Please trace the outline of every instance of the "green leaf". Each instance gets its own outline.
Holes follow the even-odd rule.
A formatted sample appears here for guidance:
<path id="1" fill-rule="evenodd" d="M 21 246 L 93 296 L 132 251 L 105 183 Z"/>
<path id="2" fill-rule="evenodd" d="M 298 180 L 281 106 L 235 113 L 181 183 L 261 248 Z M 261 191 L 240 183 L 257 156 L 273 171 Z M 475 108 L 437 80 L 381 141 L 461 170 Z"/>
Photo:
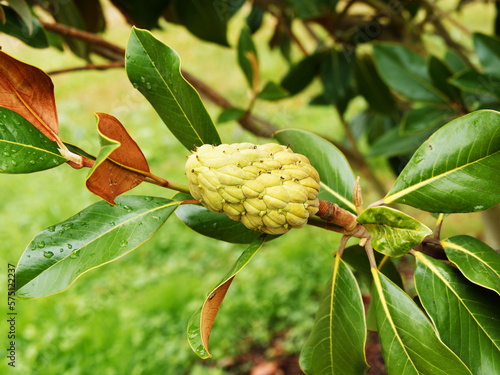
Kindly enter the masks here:
<path id="1" fill-rule="evenodd" d="M 449 260 L 457 266 L 465 277 L 474 283 L 486 288 L 491 289 L 500 294 L 500 254 L 486 244 L 475 238 L 464 235 L 460 235 L 449 238 L 441 242 L 444 249 Z"/>
<path id="2" fill-rule="evenodd" d="M 390 114 L 395 112 L 396 108 L 396 104 L 393 96 L 388 87 L 381 78 L 376 69 L 373 60 L 367 55 L 357 56 L 354 74 L 357 86 L 359 92 L 366 100 L 373 111 L 383 114 Z"/>
<path id="3" fill-rule="evenodd" d="M 386 207 L 373 207 L 367 209 L 360 214 L 357 220 L 360 223 L 367 229 L 371 236 L 371 243 L 374 249 L 384 254 L 394 257 L 398 257 L 404 255 L 415 246 L 421 243 L 424 237 L 433 232 L 430 229 L 415 219 L 399 211 Z"/>
<path id="4" fill-rule="evenodd" d="M 30 24 L 31 32 L 26 24 L 20 16 L 16 14 L 13 10 L 8 7 L 3 8 L 7 22 L 4 24 L 0 22 L 0 32 L 14 37 L 20 40 L 27 45 L 34 48 L 46 48 L 49 46 L 48 41 L 43 29 L 38 21 L 34 18 L 30 19 Z"/>
<path id="5" fill-rule="evenodd" d="M 373 145 L 368 155 L 369 157 L 384 156 L 393 156 L 409 154 L 413 153 L 432 133 L 448 121 L 456 113 L 452 110 L 431 106 L 408 110 L 401 121 L 400 127 L 391 129 L 381 136 L 377 140 Z"/>
<path id="6" fill-rule="evenodd" d="M 395 202 L 404 203 L 426 211 L 447 213 L 480 211 L 500 203 L 500 192 L 498 188 L 500 184 L 500 113 L 488 110 L 482 110 L 461 117 L 454 120 L 442 127 L 420 146 L 399 176 L 388 195 L 383 200 L 385 204 Z"/>
<path id="7" fill-rule="evenodd" d="M 290 95 L 294 95 L 305 89 L 313 80 L 320 71 L 321 63 L 327 56 L 325 52 L 317 52 L 308 56 L 307 56 L 292 67 L 285 76 L 280 83 L 281 87 L 290 93 Z"/>
<path id="8" fill-rule="evenodd" d="M 67 161 L 60 153 L 55 142 L 51 142 L 48 138 L 29 122 L 20 115 L 15 112 L 5 108 L 0 108 L 0 173 L 29 173 L 43 170 L 55 167 Z"/>
<path id="9" fill-rule="evenodd" d="M 190 228 L 196 232 L 209 237 L 226 242 L 235 243 L 249 244 L 259 237 L 262 233 L 252 231 L 247 228 L 240 222 L 232 220 L 225 214 L 215 213 L 200 205 L 186 204 L 188 205 L 182 205 L 176 210 L 176 214 L 179 219 Z M 187 194 L 177 193 L 173 198 L 179 201 L 193 198 Z M 269 235 L 267 241 L 279 237 L 277 236 Z"/>
<path id="10" fill-rule="evenodd" d="M 362 297 L 356 280 L 346 264 L 337 255 L 334 267 L 333 274 L 329 281 L 321 298 L 313 329 L 300 354 L 300 367 L 307 375 L 320 374 L 344 374 L 348 375 L 364 373 L 367 367 L 364 351 L 366 340 L 366 327 Z"/>
<path id="11" fill-rule="evenodd" d="M 352 95 L 351 87 L 353 78 L 352 76 L 350 62 L 346 57 L 345 53 L 332 48 L 326 53 L 326 57 L 321 64 L 321 81 L 323 85 L 324 95 L 329 102 L 338 107 L 340 112 L 344 112 Z"/>
<path id="12" fill-rule="evenodd" d="M 371 289 L 372 280 L 371 267 L 366 252 L 365 248 L 358 245 L 353 245 L 346 248 L 345 249 L 342 255 L 342 260 L 351 267 L 355 276 L 359 283 L 363 283 Z M 399 287 L 404 290 L 402 277 L 393 261 L 389 258 L 377 252 L 374 255 L 380 271 Z"/>
<path id="13" fill-rule="evenodd" d="M 453 85 L 464 91 L 476 94 L 487 94 L 495 96 L 496 98 L 500 98 L 500 79 L 491 75 L 483 74 L 471 69 L 467 69 L 460 72 L 449 78 L 449 82 Z"/>
<path id="14" fill-rule="evenodd" d="M 417 252 L 416 257 L 415 285 L 422 304 L 429 315 L 437 330 L 442 341 L 461 358 L 474 374 L 482 374 L 486 375 L 496 373 L 500 365 L 500 316 L 498 306 L 500 306 L 500 296 L 494 292 L 482 288 L 471 283 L 463 277 L 457 269 Z"/>
<path id="15" fill-rule="evenodd" d="M 256 63 L 258 64 L 258 58 L 257 51 L 253 42 L 252 37 L 248 29 L 244 27 L 241 31 L 238 43 L 237 49 L 238 63 L 244 74 L 250 88 L 255 88 L 254 79 L 259 78 L 254 76 L 254 69 L 253 64 Z M 251 61 L 254 60 L 254 63 Z"/>
<path id="16" fill-rule="evenodd" d="M 439 103 L 446 102 L 446 97 L 436 88 L 432 84 L 428 74 L 425 60 L 405 47 L 399 45 L 384 43 L 374 44 L 373 51 L 375 60 L 375 64 L 380 75 L 385 82 L 392 88 L 408 99 L 412 101 Z"/>
<path id="17" fill-rule="evenodd" d="M 378 330 L 383 356 L 389 374 L 405 375 L 410 374 L 439 374 L 443 375 L 472 374 L 461 361 L 439 338 L 424 314 L 410 297 L 377 270 L 372 269 L 374 284 L 371 303 L 375 303 Z"/>
<path id="18" fill-rule="evenodd" d="M 457 73 L 463 70 L 467 69 L 467 65 L 464 61 L 457 53 L 450 49 L 447 49 L 447 50 L 444 57 L 444 61 L 449 68 L 453 73 Z"/>
<path id="19" fill-rule="evenodd" d="M 257 252 L 263 245 L 266 240 L 266 235 L 261 234 L 240 256 L 232 267 L 212 291 L 208 294 L 204 303 L 200 309 L 192 315 L 188 323 L 187 335 L 190 346 L 195 353 L 202 358 L 207 358 L 212 357 L 209 351 L 208 346 L 209 338 L 213 324 L 221 304 L 229 287 L 237 273 L 239 273 L 250 261 Z"/>
<path id="20" fill-rule="evenodd" d="M 239 108 L 231 107 L 223 110 L 219 115 L 216 122 L 220 124 L 232 121 L 236 121 L 245 116 L 246 112 L 245 110 Z"/>
<path id="21" fill-rule="evenodd" d="M 337 204 L 341 207 L 350 211 L 356 214 L 356 208 L 353 202 L 352 197 L 354 187 L 355 179 L 353 172 L 344 155 L 332 144 L 326 140 L 314 134 L 302 130 L 291 129 L 277 131 L 273 136 L 282 144 L 289 144 L 293 151 L 304 155 L 308 157 L 311 163 L 319 173 L 321 190 L 319 195 L 319 199 L 328 200 Z"/>
<path id="22" fill-rule="evenodd" d="M 263 21 L 264 15 L 264 10 L 260 7 L 255 4 L 256 3 L 252 3 L 252 7 L 250 12 L 246 19 L 246 24 L 249 29 L 251 34 L 254 34 L 261 26 Z"/>
<path id="23" fill-rule="evenodd" d="M 191 33 L 203 40 L 213 42 L 224 46 L 228 46 L 227 37 L 227 25 L 229 20 L 232 16 L 241 6 L 245 2 L 242 0 L 221 0 L 217 1 L 209 0 L 198 0 L 194 1 L 176 0 L 174 4 L 178 16 L 181 21 Z"/>
<path id="24" fill-rule="evenodd" d="M 500 78 L 500 73 L 498 68 L 500 65 L 500 39 L 479 33 L 473 33 L 473 39 L 475 51 L 484 70 L 485 74 Z"/>
<path id="25" fill-rule="evenodd" d="M 129 22 L 139 28 L 152 29 L 158 27 L 158 21 L 169 5 L 173 0 L 142 0 L 139 2 L 136 0 L 110 0 L 116 6 Z"/>
<path id="26" fill-rule="evenodd" d="M 287 97 L 291 94 L 287 91 L 277 83 L 270 81 L 272 82 L 267 82 L 263 89 L 259 92 L 258 97 L 259 99 L 272 101 L 273 100 L 279 100 Z"/>
<path id="27" fill-rule="evenodd" d="M 158 40 L 148 31 L 133 28 L 128 43 L 126 55 L 126 70 L 130 81 L 146 98 L 157 112 L 163 121 L 182 144 L 189 150 L 204 144 L 221 144 L 222 142 L 214 124 L 195 89 L 184 79 L 180 72 L 180 59 L 175 51 Z"/>
<path id="28" fill-rule="evenodd" d="M 451 70 L 440 60 L 434 56 L 430 56 L 428 63 L 428 70 L 431 81 L 434 85 L 437 88 L 454 102 L 461 102 L 461 97 L 460 92 L 457 88 L 453 86 L 447 81 L 453 74 Z"/>
<path id="29" fill-rule="evenodd" d="M 21 298 L 37 298 L 61 292 L 69 288 L 75 280 L 88 271 L 117 259 L 132 251 L 153 236 L 180 203 L 165 198 L 130 196 L 124 196 L 117 199 L 117 206 L 112 206 L 103 201 L 93 204 L 76 215 L 57 225 L 49 227 L 36 235 L 23 254 L 16 268 L 16 295 Z"/>
<path id="30" fill-rule="evenodd" d="M 9 5 L 19 16 L 22 21 L 26 27 L 29 35 L 33 34 L 33 18 L 29 7 L 24 0 L 8 0 Z"/>
<path id="31" fill-rule="evenodd" d="M 300 0 L 286 0 L 285 2 L 297 18 L 310 18 L 327 14 L 335 13 L 335 8 L 338 0 L 310 0 L 306 1 Z"/>

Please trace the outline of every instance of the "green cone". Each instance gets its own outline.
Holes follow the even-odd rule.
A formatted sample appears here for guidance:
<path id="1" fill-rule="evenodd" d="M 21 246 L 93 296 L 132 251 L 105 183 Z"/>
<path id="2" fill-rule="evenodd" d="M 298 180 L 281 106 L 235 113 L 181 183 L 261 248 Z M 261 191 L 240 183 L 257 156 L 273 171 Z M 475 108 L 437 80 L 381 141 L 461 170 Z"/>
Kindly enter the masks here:
<path id="1" fill-rule="evenodd" d="M 317 196 L 320 188 L 318 172 L 310 165 L 308 158 L 303 155 L 295 153 L 288 147 L 276 144 L 254 145 L 249 143 L 231 144 L 223 144 L 218 146 L 203 145 L 189 156 L 185 166 L 191 194 L 208 209 L 214 212 L 225 212 L 231 219 L 242 222 L 247 228 L 271 234 L 281 234 L 292 228 L 301 228 L 305 226 L 309 217 L 318 211 L 319 202 Z"/>

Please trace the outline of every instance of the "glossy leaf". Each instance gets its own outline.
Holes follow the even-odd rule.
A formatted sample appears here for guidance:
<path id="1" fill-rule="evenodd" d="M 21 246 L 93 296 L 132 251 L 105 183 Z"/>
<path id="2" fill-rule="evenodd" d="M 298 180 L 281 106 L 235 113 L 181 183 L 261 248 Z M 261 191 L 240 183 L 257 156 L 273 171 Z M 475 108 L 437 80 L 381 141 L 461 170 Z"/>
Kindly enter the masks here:
<path id="1" fill-rule="evenodd" d="M 485 74 L 500 78 L 500 73 L 498 69 L 500 62 L 500 39 L 494 37 L 479 33 L 474 33 L 473 38 L 474 43 L 475 51 L 484 70 Z"/>
<path id="2" fill-rule="evenodd" d="M 264 15 L 264 10 L 253 2 L 251 10 L 246 19 L 246 24 L 249 29 L 251 34 L 254 34 L 261 26 L 263 21 Z"/>
<path id="3" fill-rule="evenodd" d="M 483 74 L 471 69 L 467 69 L 460 72 L 453 76 L 449 78 L 450 83 L 462 90 L 468 92 L 476 94 L 487 94 L 495 96 L 496 98 L 500 98 L 500 78 L 489 75 Z"/>
<path id="4" fill-rule="evenodd" d="M 258 58 L 257 51 L 253 42 L 251 34 L 247 28 L 242 28 L 239 39 L 237 48 L 238 52 L 237 54 L 238 60 L 239 65 L 243 72 L 248 84 L 250 88 L 257 88 L 259 76 L 255 76 L 255 71 L 258 75 Z"/>
<path id="5" fill-rule="evenodd" d="M 465 277 L 474 283 L 486 288 L 491 289 L 500 294 L 500 254 L 486 244 L 476 238 L 464 235 L 460 235 L 449 238 L 441 242 L 444 249 L 449 260 L 457 266 Z"/>
<path id="6" fill-rule="evenodd" d="M 372 301 L 375 305 L 378 330 L 383 356 L 389 374 L 407 375 L 412 374 L 435 374 L 447 375 L 451 374 L 470 375 L 471 373 L 461 361 L 439 338 L 427 318 L 411 298 L 377 270 L 371 269 L 374 279 Z"/>
<path id="7" fill-rule="evenodd" d="M 183 223 L 196 232 L 205 236 L 226 242 L 235 243 L 250 244 L 259 237 L 262 233 L 253 231 L 248 229 L 240 222 L 232 220 L 226 215 L 212 212 L 200 205 L 186 204 L 188 205 L 181 205 L 176 211 L 176 215 Z M 193 199 L 189 194 L 178 193 L 172 198 L 178 201 L 189 199 Z M 267 242 L 279 236 L 268 235 Z"/>
<path id="8" fill-rule="evenodd" d="M 300 354 L 300 367 L 307 375 L 322 374 L 344 374 L 348 375 L 364 373 L 367 367 L 364 351 L 366 340 L 366 327 L 362 297 L 356 280 L 346 264 L 337 255 L 334 267 L 333 274 L 329 281 L 321 298 L 313 329 Z"/>
<path id="9" fill-rule="evenodd" d="M 247 265 L 256 253 L 263 245 L 266 239 L 266 235 L 260 235 L 240 256 L 233 266 L 226 274 L 221 281 L 208 295 L 203 305 L 189 320 L 187 332 L 189 344 L 195 353 L 202 358 L 208 358 L 212 356 L 209 351 L 208 346 L 209 338 L 215 318 L 222 303 L 226 293 L 235 276 Z"/>
<path id="10" fill-rule="evenodd" d="M 239 108 L 231 107 L 223 110 L 219 115 L 216 122 L 220 124 L 232 121 L 236 121 L 245 116 L 246 112 L 245 110 Z"/>
<path id="11" fill-rule="evenodd" d="M 386 207 L 373 207 L 367 209 L 360 214 L 357 220 L 367 229 L 371 236 L 371 243 L 374 249 L 384 254 L 394 257 L 402 256 L 408 252 L 415 246 L 421 243 L 424 237 L 433 232 L 430 229 L 415 219 L 399 211 Z"/>
<path id="12" fill-rule="evenodd" d="M 112 4 L 117 7 L 127 20 L 129 24 L 142 28 L 151 29 L 158 27 L 158 21 L 171 1 L 159 0 L 142 0 L 139 2 L 135 0 L 111 0 Z"/>
<path id="13" fill-rule="evenodd" d="M 430 102 L 446 102 L 446 97 L 436 88 L 432 84 L 427 71 L 427 66 L 424 59 L 403 46 L 385 43 L 374 44 L 373 51 L 375 60 L 375 64 L 380 75 L 385 82 L 392 88 L 408 99 L 413 101 Z"/>
<path id="14" fill-rule="evenodd" d="M 145 175 L 135 171 L 149 172 L 149 166 L 142 152 L 139 147 L 127 132 L 121 123 L 114 117 L 108 114 L 102 113 L 97 113 L 98 121 L 97 127 L 101 144 L 101 148 L 95 163 L 86 180 L 86 185 L 89 190 L 111 204 L 114 204 L 114 199 L 121 194 L 137 186 L 145 179 Z"/>
<path id="15" fill-rule="evenodd" d="M 177 15 L 185 27 L 193 34 L 203 40 L 216 43 L 224 46 L 228 46 L 227 37 L 227 25 L 229 20 L 232 16 L 241 6 L 245 2 L 242 0 L 221 0 L 217 1 L 209 0 L 196 0 L 196 2 L 181 0 L 177 0 L 174 2 Z"/>
<path id="16" fill-rule="evenodd" d="M 359 283 L 363 283 L 367 286 L 371 288 L 372 281 L 371 268 L 366 252 L 365 248 L 358 245 L 353 245 L 346 248 L 345 249 L 342 255 L 342 260 L 351 267 L 355 276 Z M 400 288 L 404 289 L 402 277 L 393 261 L 389 258 L 386 258 L 382 253 L 375 252 L 374 254 L 376 262 L 379 268 L 379 270 Z"/>
<path id="17" fill-rule="evenodd" d="M 30 18 L 30 23 L 31 33 L 28 26 L 12 9 L 6 7 L 2 9 L 5 11 L 6 23 L 0 23 L 0 32 L 14 37 L 31 47 L 36 48 L 45 48 L 49 46 L 45 33 L 40 24 L 35 18 Z"/>
<path id="18" fill-rule="evenodd" d="M 399 176 L 388 195 L 384 199 L 384 204 L 396 202 L 404 203 L 426 211 L 443 213 L 480 211 L 500 203 L 500 192 L 498 188 L 500 184 L 500 113 L 488 110 L 483 110 L 466 115 L 454 120 L 442 127 L 420 146 Z"/>
<path id="19" fill-rule="evenodd" d="M 332 49 L 326 53 L 326 57 L 321 63 L 321 68 L 320 73 L 323 86 L 324 95 L 327 100 L 338 108 L 341 113 L 344 112 L 351 97 L 353 76 L 351 70 L 351 65 L 344 52 Z"/>
<path id="20" fill-rule="evenodd" d="M 126 71 L 131 82 L 148 100 L 166 125 L 185 147 L 190 150 L 197 146 L 205 144 L 222 144 L 221 139 L 214 124 L 195 89 L 184 79 L 180 72 L 180 59 L 176 52 L 157 39 L 148 31 L 133 28 L 128 43 L 126 55 Z"/>
<path id="21" fill-rule="evenodd" d="M 393 156 L 409 154 L 413 153 L 433 132 L 452 118 L 455 113 L 453 110 L 431 106 L 408 110 L 401 121 L 400 127 L 391 129 L 377 139 L 370 150 L 369 157 L 384 156 Z"/>
<path id="22" fill-rule="evenodd" d="M 319 173 L 321 190 L 319 195 L 320 199 L 331 201 L 348 210 L 355 213 L 356 209 L 352 200 L 355 178 L 351 168 L 343 154 L 332 144 L 326 140 L 314 134 L 305 131 L 293 129 L 277 131 L 273 136 L 282 144 L 289 145 L 293 151 L 304 155 L 308 157 L 311 163 Z"/>
<path id="23" fill-rule="evenodd" d="M 49 169 L 66 162 L 55 143 L 51 142 L 47 137 L 19 114 L 6 108 L 0 108 L 0 173 L 29 173 Z"/>
<path id="24" fill-rule="evenodd" d="M 27 28 L 28 34 L 33 34 L 33 19 L 30 8 L 24 0 L 8 0 L 9 5 L 18 15 Z"/>
<path id="25" fill-rule="evenodd" d="M 453 73 L 457 73 L 468 68 L 467 64 L 464 61 L 457 53 L 450 49 L 446 49 L 448 50 L 445 52 L 444 61 L 445 63 Z"/>
<path id="26" fill-rule="evenodd" d="M 457 269 L 417 252 L 416 256 L 417 260 L 415 275 L 415 285 L 422 304 L 433 322 L 443 342 L 458 355 L 474 374 L 482 374 L 486 375 L 496 373 L 500 365 L 500 315 L 498 307 L 500 303 L 500 296 L 493 292 L 472 284 L 460 274 Z"/>
<path id="27" fill-rule="evenodd" d="M 292 67 L 283 78 L 280 84 L 281 87 L 290 93 L 290 95 L 294 95 L 300 92 L 306 88 L 320 72 L 321 62 L 326 58 L 326 54 L 323 52 L 317 52 L 308 56 L 307 56 Z"/>
<path id="28" fill-rule="evenodd" d="M 458 103 L 461 99 L 460 92 L 457 88 L 450 84 L 446 81 L 453 75 L 452 71 L 440 60 L 434 56 L 430 56 L 428 63 L 428 70 L 431 81 L 435 87 L 439 89 L 442 93 L 449 97 L 453 101 Z"/>
<path id="29" fill-rule="evenodd" d="M 272 82 L 268 82 L 264 87 L 258 94 L 258 98 L 264 100 L 271 100 L 269 101 L 283 99 L 289 96 L 289 92 L 287 91 L 282 87 L 276 83 Z"/>
<path id="30" fill-rule="evenodd" d="M 51 140 L 55 142 L 59 128 L 55 103 L 53 84 L 49 76 L 39 69 L 15 59 L 0 50 L 0 91 L 3 93 L 0 96 L 0 106 L 17 112 L 32 124 Z"/>
<path id="31" fill-rule="evenodd" d="M 117 206 L 112 206 L 103 201 L 93 204 L 76 215 L 57 225 L 49 227 L 36 235 L 23 254 L 16 268 L 16 296 L 23 298 L 37 298 L 61 292 L 70 287 L 74 281 L 86 272 L 117 259 L 132 251 L 153 236 L 180 203 L 165 198 L 130 196 L 117 198 Z"/>
<path id="32" fill-rule="evenodd" d="M 362 96 L 366 99 L 372 110 L 382 114 L 392 114 L 396 109 L 396 104 L 393 96 L 388 87 L 380 77 L 375 67 L 373 60 L 365 55 L 357 57 L 354 73 L 358 90 Z"/>

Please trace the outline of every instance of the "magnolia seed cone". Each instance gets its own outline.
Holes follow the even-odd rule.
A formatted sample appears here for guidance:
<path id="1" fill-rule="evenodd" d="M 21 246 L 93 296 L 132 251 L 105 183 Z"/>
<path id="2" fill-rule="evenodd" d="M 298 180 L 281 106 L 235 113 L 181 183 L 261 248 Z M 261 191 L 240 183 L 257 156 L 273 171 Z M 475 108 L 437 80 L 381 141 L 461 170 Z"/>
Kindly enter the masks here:
<path id="1" fill-rule="evenodd" d="M 291 228 L 301 228 L 305 226 L 309 217 L 318 211 L 319 201 L 317 197 L 320 188 L 318 172 L 310 164 L 308 158 L 303 155 L 295 153 L 288 147 L 276 144 L 254 145 L 249 143 L 231 144 L 223 144 L 218 146 L 203 145 L 189 156 L 185 166 L 191 194 L 209 210 L 215 212 L 224 212 L 233 220 L 242 222 L 247 228 L 270 234 L 283 234 Z"/>

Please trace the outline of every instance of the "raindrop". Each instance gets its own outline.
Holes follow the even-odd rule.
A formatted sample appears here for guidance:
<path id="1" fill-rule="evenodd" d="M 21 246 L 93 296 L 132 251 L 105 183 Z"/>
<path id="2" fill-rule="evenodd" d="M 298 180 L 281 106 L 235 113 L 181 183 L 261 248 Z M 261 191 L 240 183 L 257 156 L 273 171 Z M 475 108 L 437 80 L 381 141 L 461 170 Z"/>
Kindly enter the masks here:
<path id="1" fill-rule="evenodd" d="M 152 201 L 154 199 L 152 197 L 148 196 L 144 198 L 146 199 L 144 200 L 148 201 Z"/>
<path id="2" fill-rule="evenodd" d="M 79 257 L 79 250 L 76 250 L 72 252 L 70 256 L 70 259 L 75 259 Z"/>
<path id="3" fill-rule="evenodd" d="M 38 244 L 39 249 L 40 248 L 44 248 L 45 246 L 45 242 L 44 241 L 40 241 Z"/>
<path id="4" fill-rule="evenodd" d="M 62 229 L 64 230 L 68 230 L 72 228 L 75 225 L 72 223 L 69 223 L 62 225 Z"/>
<path id="5" fill-rule="evenodd" d="M 27 254 L 27 258 L 30 258 L 32 256 L 28 255 Z"/>
<path id="6" fill-rule="evenodd" d="M 132 208 L 126 205 L 123 206 L 123 207 L 126 211 L 131 212 L 132 210 Z"/>
<path id="7" fill-rule="evenodd" d="M 131 55 L 130 57 L 130 53 L 127 53 L 126 55 L 126 59 L 130 59 Z"/>
<path id="8" fill-rule="evenodd" d="M 34 242 L 32 244 L 31 242 L 30 248 L 32 251 L 36 250 L 37 246 Z"/>
<path id="9" fill-rule="evenodd" d="M 65 251 L 64 250 L 63 248 L 59 248 L 61 249 L 59 250 L 61 253 Z"/>
<path id="10" fill-rule="evenodd" d="M 212 226 L 215 230 L 217 228 L 217 224 L 215 221 L 212 225 Z"/>
<path id="11" fill-rule="evenodd" d="M 34 161 L 33 159 L 28 162 L 33 165 L 34 163 L 35 165 L 35 159 Z"/>
<path id="12" fill-rule="evenodd" d="M 142 83 L 145 83 L 146 79 L 145 81 L 145 77 L 141 76 L 140 79 Z"/>
<path id="13" fill-rule="evenodd" d="M 10 156 L 10 153 L 6 151 L 5 152 L 4 150 L 3 155 L 7 157 Z"/>
<path id="14" fill-rule="evenodd" d="M 128 241 L 124 240 L 122 240 L 120 244 L 122 247 L 126 246 L 128 243 Z"/>
<path id="15" fill-rule="evenodd" d="M 18 163 L 14 160 L 10 161 L 12 162 L 12 165 L 16 166 L 17 164 Z"/>
<path id="16" fill-rule="evenodd" d="M 109 225 L 111 226 L 115 226 L 115 222 L 110 222 Z"/>
<path id="17" fill-rule="evenodd" d="M 134 89 L 137 89 L 138 88 L 138 84 L 134 82 L 133 84 L 132 84 Z"/>
<path id="18" fill-rule="evenodd" d="M 55 226 L 50 226 L 48 229 L 49 232 L 54 232 L 55 230 Z"/>
<path id="19" fill-rule="evenodd" d="M 67 245 L 68 249 L 72 249 L 73 245 L 72 247 L 72 244 L 68 243 Z"/>
<path id="20" fill-rule="evenodd" d="M 55 254 L 51 251 L 45 251 L 43 255 L 46 258 L 50 258 Z"/>
<path id="21" fill-rule="evenodd" d="M 150 82 L 147 82 L 146 85 L 147 89 L 150 90 L 151 90 L 152 86 Z"/>

